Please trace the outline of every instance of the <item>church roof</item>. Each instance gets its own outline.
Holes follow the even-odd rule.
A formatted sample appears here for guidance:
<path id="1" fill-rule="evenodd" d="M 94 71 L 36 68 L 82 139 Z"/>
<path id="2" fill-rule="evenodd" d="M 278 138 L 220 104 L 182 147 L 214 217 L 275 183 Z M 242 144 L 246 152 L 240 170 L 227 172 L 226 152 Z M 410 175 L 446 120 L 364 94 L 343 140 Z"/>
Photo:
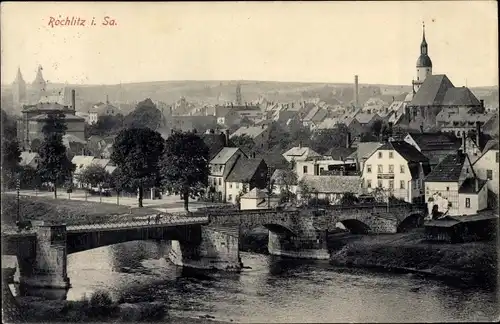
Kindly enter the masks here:
<path id="1" fill-rule="evenodd" d="M 446 93 L 450 88 L 455 88 L 451 82 L 445 74 L 441 74 L 439 75 L 429 75 L 425 80 L 411 101 L 410 106 L 427 106 L 440 105 L 445 97 Z"/>
<path id="2" fill-rule="evenodd" d="M 472 92 L 466 87 L 457 87 L 448 89 L 441 105 L 458 106 L 479 106 L 480 102 Z"/>

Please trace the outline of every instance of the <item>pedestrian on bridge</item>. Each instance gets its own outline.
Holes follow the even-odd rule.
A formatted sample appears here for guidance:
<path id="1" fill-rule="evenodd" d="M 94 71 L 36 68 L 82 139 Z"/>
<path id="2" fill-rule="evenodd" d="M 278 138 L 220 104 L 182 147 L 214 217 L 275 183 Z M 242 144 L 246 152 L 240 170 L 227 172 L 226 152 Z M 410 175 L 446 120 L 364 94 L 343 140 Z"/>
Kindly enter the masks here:
<path id="1" fill-rule="evenodd" d="M 151 215 L 148 215 L 147 221 L 148 219 L 148 226 L 150 223 L 151 219 Z"/>

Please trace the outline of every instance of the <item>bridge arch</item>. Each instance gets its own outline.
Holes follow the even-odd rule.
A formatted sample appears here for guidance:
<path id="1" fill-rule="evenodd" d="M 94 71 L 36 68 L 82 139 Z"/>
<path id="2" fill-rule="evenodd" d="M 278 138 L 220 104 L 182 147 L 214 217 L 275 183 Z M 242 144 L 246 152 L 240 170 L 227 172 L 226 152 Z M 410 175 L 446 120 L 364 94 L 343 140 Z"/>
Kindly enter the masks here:
<path id="1" fill-rule="evenodd" d="M 353 234 L 366 234 L 371 232 L 371 227 L 365 223 L 357 219 L 346 219 L 338 221 L 348 230 Z"/>
<path id="2" fill-rule="evenodd" d="M 423 213 L 417 212 L 413 212 L 408 215 L 399 223 L 397 227 L 397 231 L 398 233 L 405 232 L 411 229 L 419 227 L 423 224 L 424 219 L 425 215 Z"/>

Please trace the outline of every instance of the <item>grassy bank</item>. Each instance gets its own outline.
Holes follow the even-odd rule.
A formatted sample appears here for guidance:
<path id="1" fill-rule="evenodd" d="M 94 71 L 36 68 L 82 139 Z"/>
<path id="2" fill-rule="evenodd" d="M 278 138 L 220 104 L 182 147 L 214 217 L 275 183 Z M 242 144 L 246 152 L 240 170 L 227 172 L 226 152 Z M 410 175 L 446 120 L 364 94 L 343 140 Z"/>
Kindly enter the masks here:
<path id="1" fill-rule="evenodd" d="M 494 287 L 497 281 L 497 245 L 495 241 L 485 242 L 474 242 L 458 244 L 447 244 L 429 243 L 424 240 L 424 234 L 422 228 L 408 233 L 370 236 L 343 235 L 332 239 L 331 264 L 339 266 L 366 268 L 374 268 L 389 271 L 395 271 L 400 270 L 430 275 L 441 279 L 453 281 L 459 284 L 472 285 L 476 284 L 485 287 Z"/>
<path id="2" fill-rule="evenodd" d="M 20 197 L 19 209 L 22 220 L 41 220 L 59 222 L 64 222 L 69 225 L 120 221 L 132 218 L 130 212 L 134 216 L 142 216 L 158 212 L 149 208 L 131 208 L 114 204 L 91 202 L 76 200 L 56 199 L 45 197 Z M 6 194 L 2 194 L 2 223 L 8 225 L 14 225 L 17 217 L 17 201 L 15 195 Z"/>

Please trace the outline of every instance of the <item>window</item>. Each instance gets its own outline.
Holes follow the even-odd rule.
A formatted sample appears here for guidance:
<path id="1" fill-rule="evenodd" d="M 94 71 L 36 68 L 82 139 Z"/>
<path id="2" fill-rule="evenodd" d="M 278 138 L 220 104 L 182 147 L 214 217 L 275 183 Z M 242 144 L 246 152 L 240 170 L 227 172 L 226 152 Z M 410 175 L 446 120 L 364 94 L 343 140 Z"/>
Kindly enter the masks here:
<path id="1" fill-rule="evenodd" d="M 405 189 L 405 182 L 406 181 L 402 180 L 400 182 L 400 189 Z"/>
<path id="2" fill-rule="evenodd" d="M 496 163 L 499 163 L 499 152 L 496 152 Z"/>
<path id="3" fill-rule="evenodd" d="M 393 159 L 393 152 L 391 152 L 393 151 L 389 152 L 389 159 Z"/>
<path id="4" fill-rule="evenodd" d="M 383 165 L 377 165 L 377 172 L 379 173 L 383 173 Z"/>
<path id="5" fill-rule="evenodd" d="M 449 187 L 446 187 L 446 191 L 449 191 Z"/>
<path id="6" fill-rule="evenodd" d="M 380 150 L 378 153 L 378 158 L 381 159 L 382 157 L 382 153 Z"/>
<path id="7" fill-rule="evenodd" d="M 367 188 L 372 188 L 372 181 L 371 180 L 367 180 Z"/>
<path id="8" fill-rule="evenodd" d="M 221 178 L 218 178 L 218 185 L 221 185 Z"/>
<path id="9" fill-rule="evenodd" d="M 389 173 L 392 174 L 394 173 L 394 165 L 389 165 Z"/>
<path id="10" fill-rule="evenodd" d="M 216 184 L 217 186 L 217 179 L 216 178 L 212 179 L 215 181 L 213 181 L 215 186 Z"/>
<path id="11" fill-rule="evenodd" d="M 389 180 L 389 189 L 394 189 L 394 180 Z"/>
<path id="12" fill-rule="evenodd" d="M 400 165 L 400 173 L 404 174 L 405 172 L 405 166 L 404 165 Z"/>
<path id="13" fill-rule="evenodd" d="M 367 173 L 371 173 L 372 172 L 372 168 L 371 165 L 367 165 Z"/>
<path id="14" fill-rule="evenodd" d="M 382 180 L 378 180 L 378 187 L 381 188 L 382 188 Z"/>
<path id="15" fill-rule="evenodd" d="M 228 196 L 228 200 L 231 201 L 232 200 L 232 196 L 230 193 Z"/>
<path id="16" fill-rule="evenodd" d="M 470 198 L 466 198 L 465 202 L 465 206 L 466 208 L 470 208 Z"/>
<path id="17" fill-rule="evenodd" d="M 492 180 L 493 178 L 493 171 L 491 170 L 487 170 L 487 180 Z"/>
<path id="18" fill-rule="evenodd" d="M 303 173 L 306 174 L 307 174 L 308 170 L 307 166 L 303 166 Z"/>
<path id="19" fill-rule="evenodd" d="M 229 188 L 232 188 L 232 183 L 229 183 Z"/>

